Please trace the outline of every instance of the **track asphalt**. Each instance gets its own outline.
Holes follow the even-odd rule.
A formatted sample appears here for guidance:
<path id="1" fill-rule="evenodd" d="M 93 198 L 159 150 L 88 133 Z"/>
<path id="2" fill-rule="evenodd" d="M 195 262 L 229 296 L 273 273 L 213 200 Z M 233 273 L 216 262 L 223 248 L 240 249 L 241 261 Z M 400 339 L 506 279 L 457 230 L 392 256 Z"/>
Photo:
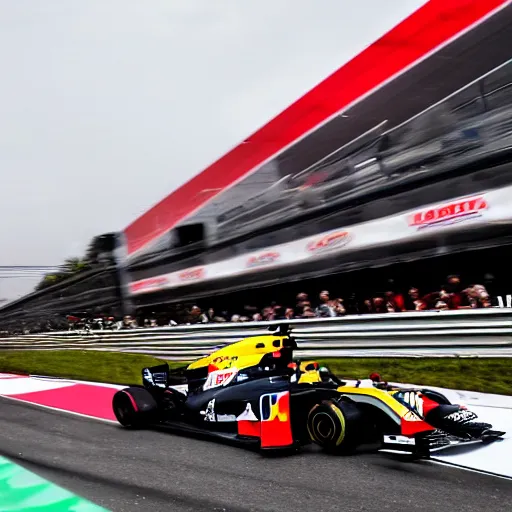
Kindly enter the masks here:
<path id="1" fill-rule="evenodd" d="M 116 425 L 46 409 L 0 397 L 0 454 L 54 482 L 115 512 L 152 511 L 307 511 L 419 511 L 432 512 L 440 510 L 509 512 L 512 501 L 512 481 L 424 462 L 401 462 L 383 454 L 363 454 L 344 458 L 328 456 L 311 447 L 299 455 L 277 458 L 266 458 L 257 453 L 230 446 L 153 431 L 128 431 Z"/>

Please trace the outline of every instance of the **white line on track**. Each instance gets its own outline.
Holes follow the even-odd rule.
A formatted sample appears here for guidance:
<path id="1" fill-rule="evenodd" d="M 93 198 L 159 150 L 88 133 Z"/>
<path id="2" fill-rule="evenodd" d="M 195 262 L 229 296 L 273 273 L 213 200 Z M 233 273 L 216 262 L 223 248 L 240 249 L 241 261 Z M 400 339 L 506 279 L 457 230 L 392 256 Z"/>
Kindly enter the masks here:
<path id="1" fill-rule="evenodd" d="M 480 470 L 474 469 L 466 466 L 439 460 L 434 459 L 430 459 L 425 462 L 431 462 L 429 463 L 445 466 L 454 468 L 462 470 L 494 477 L 503 479 L 508 480 L 512 480 L 512 477 L 510 477 L 496 473 Z"/>
<path id="2" fill-rule="evenodd" d="M 130 386 L 129 385 L 125 385 L 106 383 L 70 379 L 55 377 L 50 377 L 38 375 L 30 375 L 30 379 L 31 378 L 38 380 L 51 380 L 59 382 L 69 382 L 75 384 L 81 384 L 90 385 L 94 387 L 103 387 L 115 389 L 123 389 Z"/>

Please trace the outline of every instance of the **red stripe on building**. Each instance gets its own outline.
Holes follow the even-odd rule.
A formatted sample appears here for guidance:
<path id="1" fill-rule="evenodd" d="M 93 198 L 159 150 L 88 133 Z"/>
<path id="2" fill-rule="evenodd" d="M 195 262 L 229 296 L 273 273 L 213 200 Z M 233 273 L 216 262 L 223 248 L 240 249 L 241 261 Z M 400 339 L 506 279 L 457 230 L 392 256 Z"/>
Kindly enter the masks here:
<path id="1" fill-rule="evenodd" d="M 424 57 L 498 8 L 506 4 L 509 0 L 431 0 L 302 97 L 239 145 L 164 199 L 128 226 L 125 231 L 129 255 L 165 233 L 183 219 L 277 153 L 361 97 Z"/>

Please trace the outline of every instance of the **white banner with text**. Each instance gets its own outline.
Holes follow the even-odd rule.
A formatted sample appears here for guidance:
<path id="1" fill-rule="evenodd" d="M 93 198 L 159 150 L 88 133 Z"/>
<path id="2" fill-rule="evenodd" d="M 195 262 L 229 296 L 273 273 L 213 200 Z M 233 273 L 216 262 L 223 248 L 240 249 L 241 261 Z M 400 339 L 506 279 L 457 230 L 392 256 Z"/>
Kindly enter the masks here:
<path id="1" fill-rule="evenodd" d="M 434 233 L 456 231 L 500 223 L 512 223 L 512 186 L 446 201 L 442 203 L 429 205 L 388 217 L 350 226 L 270 247 L 203 266 L 188 268 L 162 275 L 136 281 L 130 283 L 130 291 L 132 295 L 153 292 L 183 286 L 188 284 L 240 275 L 283 266 L 300 264 L 313 259 L 319 259 L 336 253 L 358 251 L 374 247 L 406 243 L 429 236 Z"/>

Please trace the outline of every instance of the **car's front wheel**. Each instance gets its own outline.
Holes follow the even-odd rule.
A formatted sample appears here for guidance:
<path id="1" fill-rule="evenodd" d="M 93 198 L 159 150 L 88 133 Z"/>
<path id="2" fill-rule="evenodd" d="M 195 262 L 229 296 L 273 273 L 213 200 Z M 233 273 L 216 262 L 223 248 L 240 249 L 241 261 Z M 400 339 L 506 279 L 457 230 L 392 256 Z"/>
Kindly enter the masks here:
<path id="1" fill-rule="evenodd" d="M 356 404 L 349 402 L 340 402 L 333 400 L 326 400 L 312 407 L 308 415 L 307 424 L 308 431 L 312 441 L 321 446 L 326 452 L 340 454 L 353 452 L 360 443 L 360 435 L 362 423 L 362 415 Z"/>

